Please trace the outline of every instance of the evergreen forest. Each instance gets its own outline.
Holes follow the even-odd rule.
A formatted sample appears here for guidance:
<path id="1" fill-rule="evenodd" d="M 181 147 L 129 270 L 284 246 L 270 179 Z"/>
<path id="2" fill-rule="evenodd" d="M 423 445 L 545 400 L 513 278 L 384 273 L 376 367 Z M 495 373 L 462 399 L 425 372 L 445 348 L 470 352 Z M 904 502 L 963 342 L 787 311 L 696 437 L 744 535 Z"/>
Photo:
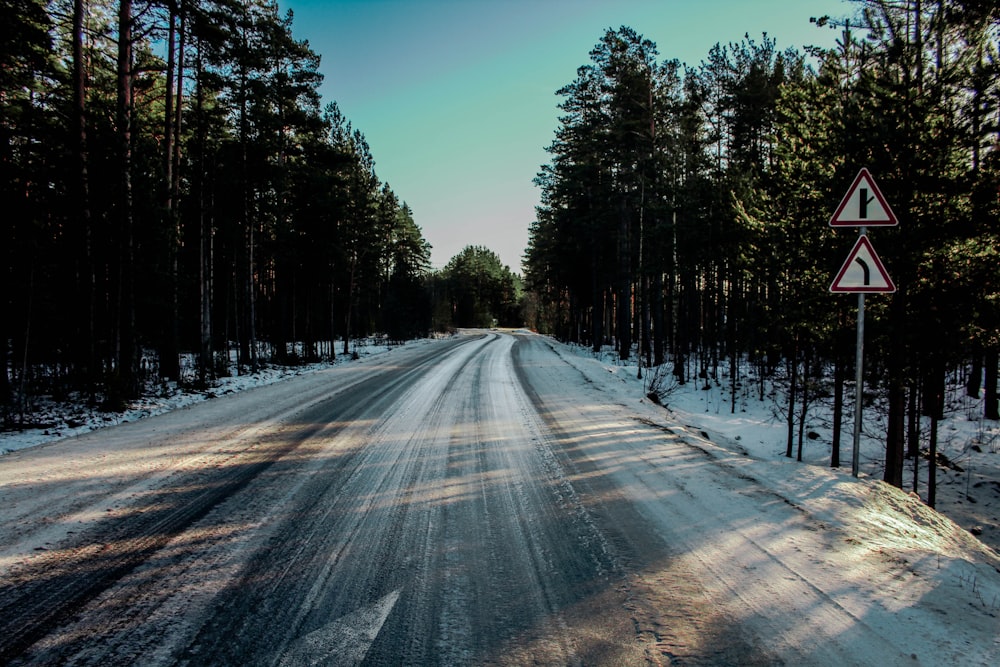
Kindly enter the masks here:
<path id="1" fill-rule="evenodd" d="M 792 455 L 793 416 L 808 404 L 812 377 L 832 377 L 836 430 L 843 418 L 845 386 L 854 382 L 857 297 L 830 292 L 831 281 L 858 239 L 857 229 L 830 227 L 831 218 L 862 166 L 870 171 L 900 224 L 869 230 L 869 237 L 897 288 L 895 293 L 868 295 L 865 331 L 865 387 L 887 400 L 885 481 L 901 487 L 904 455 L 917 456 L 919 416 L 931 417 L 931 457 L 947 378 L 963 378 L 970 396 L 985 394 L 985 419 L 998 419 L 997 382 L 1000 323 L 1000 9 L 993 0 L 857 0 L 849 17 L 815 17 L 816 30 L 837 30 L 836 49 L 781 50 L 767 34 L 713 47 L 702 62 L 691 66 L 660 56 L 657 46 L 632 28 L 607 29 L 573 79 L 558 91 L 561 115 L 548 162 L 535 179 L 543 196 L 524 262 L 526 288 L 533 296 L 528 314 L 532 327 L 595 348 L 613 344 L 622 359 L 638 354 L 644 367 L 666 367 L 679 382 L 731 373 L 734 406 L 738 384 L 781 375 L 787 383 L 788 455 Z M 837 430 L 832 465 L 839 465 Z"/>
<path id="2" fill-rule="evenodd" d="M 429 246 L 410 209 L 378 175 L 366 138 L 334 104 L 320 106 L 320 56 L 292 36 L 292 13 L 281 13 L 275 0 L 0 0 L 0 208 L 3 257 L 0 396 L 5 426 L 22 426 L 33 396 L 82 397 L 92 405 L 115 411 L 160 382 L 180 380 L 206 388 L 221 374 L 254 372 L 264 364 L 292 364 L 350 354 L 350 340 L 378 334 L 394 341 L 423 336 L 435 328 L 508 323 L 517 313 L 501 298 L 518 299 L 518 278 L 487 249 L 470 246 L 442 271 L 431 271 Z M 195 378 L 182 378 L 180 360 L 186 355 L 196 363 Z"/>

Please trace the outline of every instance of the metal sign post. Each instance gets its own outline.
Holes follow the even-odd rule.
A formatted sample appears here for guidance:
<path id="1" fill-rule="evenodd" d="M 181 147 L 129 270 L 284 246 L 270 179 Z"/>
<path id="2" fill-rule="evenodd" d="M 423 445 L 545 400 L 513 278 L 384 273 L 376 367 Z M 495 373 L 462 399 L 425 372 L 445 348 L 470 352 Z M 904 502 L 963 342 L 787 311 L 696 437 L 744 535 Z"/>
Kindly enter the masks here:
<path id="1" fill-rule="evenodd" d="M 859 469 L 860 437 L 862 422 L 863 376 L 864 334 L 865 292 L 858 292 L 856 352 L 856 372 L 855 376 L 856 386 L 856 392 L 854 416 L 853 444 L 852 455 L 852 476 L 858 477 Z M 861 227 L 861 235 L 865 236 L 866 227 Z"/>

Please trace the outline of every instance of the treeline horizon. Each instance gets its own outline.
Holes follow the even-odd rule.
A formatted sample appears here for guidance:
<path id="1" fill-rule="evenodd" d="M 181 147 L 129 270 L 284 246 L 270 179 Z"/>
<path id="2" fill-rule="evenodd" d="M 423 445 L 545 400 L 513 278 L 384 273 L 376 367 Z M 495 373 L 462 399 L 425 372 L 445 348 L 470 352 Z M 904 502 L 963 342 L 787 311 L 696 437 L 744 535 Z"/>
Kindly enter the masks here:
<path id="1" fill-rule="evenodd" d="M 229 372 L 230 351 L 235 350 L 238 372 L 253 372 L 265 361 L 290 364 L 349 352 L 349 340 L 377 333 L 399 340 L 427 335 L 432 328 L 487 325 L 511 318 L 505 299 L 518 299 L 519 281 L 491 250 L 470 245 L 437 273 L 430 268 L 430 247 L 407 204 L 378 175 L 366 139 L 333 102 L 321 108 L 319 55 L 292 35 L 292 13 L 281 14 L 273 0 L 0 0 L 0 148 L 4 314 L 0 319 L 4 372 L 0 374 L 0 402 L 6 427 L 21 419 L 32 396 L 84 395 L 92 404 L 116 411 L 141 394 L 150 382 L 180 379 L 180 354 L 195 353 L 200 387 Z M 486 277 L 473 281 L 467 273 L 474 268 Z"/>
<path id="2" fill-rule="evenodd" d="M 835 49 L 781 50 L 767 35 L 713 48 L 702 63 L 691 67 L 659 56 L 657 46 L 630 27 L 607 30 L 573 80 L 558 91 L 562 114 L 548 162 L 535 179 L 543 194 L 525 257 L 525 282 L 534 299 L 529 323 L 562 339 L 593 346 L 614 345 L 623 360 L 636 353 L 647 368 L 669 363 L 679 381 L 716 376 L 727 361 L 734 401 L 743 362 L 751 363 L 758 379 L 782 372 L 788 381 L 788 457 L 816 392 L 833 392 L 835 414 L 832 465 L 838 466 L 845 387 L 854 370 L 856 297 L 829 292 L 833 278 L 857 239 L 857 229 L 831 229 L 829 220 L 861 168 L 868 168 L 899 220 L 899 227 L 870 229 L 868 235 L 898 290 L 867 297 L 865 384 L 888 400 L 885 480 L 901 487 L 904 457 L 935 456 L 937 418 L 942 416 L 946 372 L 967 367 L 969 396 L 985 395 L 985 418 L 998 419 L 997 376 L 1000 335 L 1000 8 L 987 0 L 855 0 L 850 18 L 814 18 L 818 29 L 839 31 Z M 813 381 L 831 370 L 834 386 L 821 388 Z M 931 417 L 929 432 L 921 433 L 921 416 Z"/>

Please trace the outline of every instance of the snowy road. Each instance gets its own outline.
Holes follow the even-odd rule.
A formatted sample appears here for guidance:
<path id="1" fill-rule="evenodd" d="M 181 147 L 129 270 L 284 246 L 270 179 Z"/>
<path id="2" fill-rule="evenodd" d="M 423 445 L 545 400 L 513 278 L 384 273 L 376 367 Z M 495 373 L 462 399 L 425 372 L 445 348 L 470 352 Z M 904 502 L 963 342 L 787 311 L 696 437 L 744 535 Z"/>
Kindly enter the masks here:
<path id="1" fill-rule="evenodd" d="M 858 558 L 853 537 L 740 468 L 741 460 L 717 456 L 693 433 L 666 421 L 666 413 L 638 415 L 537 336 L 490 333 L 413 346 L 145 420 L 9 455 L 0 464 L 0 664 L 266 665 L 709 664 L 915 665 L 944 657 L 988 655 L 995 647 L 973 647 L 932 613 L 904 616 L 910 630 L 946 648 L 933 656 L 916 656 L 890 631 L 900 610 L 875 595 L 920 597 L 920 586 L 898 583 L 906 568 L 888 561 L 845 574 L 835 557 Z M 963 621 L 989 625 L 991 616 Z"/>

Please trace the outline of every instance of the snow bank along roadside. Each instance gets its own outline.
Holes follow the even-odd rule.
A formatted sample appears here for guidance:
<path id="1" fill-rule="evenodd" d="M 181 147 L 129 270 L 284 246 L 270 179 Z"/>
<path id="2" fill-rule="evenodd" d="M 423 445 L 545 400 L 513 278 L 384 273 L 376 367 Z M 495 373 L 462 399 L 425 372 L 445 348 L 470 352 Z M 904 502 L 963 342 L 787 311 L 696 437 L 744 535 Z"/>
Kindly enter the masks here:
<path id="1" fill-rule="evenodd" d="M 648 446 L 648 435 L 592 453 L 609 473 L 625 475 L 631 469 L 644 479 L 677 478 L 709 512 L 687 516 L 683 500 L 671 507 L 671 489 L 652 490 L 647 514 L 674 525 L 688 523 L 691 538 L 681 557 L 709 565 L 714 579 L 758 613 L 743 618 L 752 625 L 763 619 L 784 618 L 782 639 L 793 642 L 787 649 L 794 651 L 810 645 L 810 638 L 793 636 L 809 627 L 807 609 L 799 619 L 790 609 L 780 615 L 766 600 L 780 601 L 792 593 L 798 607 L 803 596 L 816 598 L 815 614 L 832 605 L 846 613 L 830 619 L 853 618 L 856 626 L 823 628 L 821 634 L 840 638 L 855 664 L 896 664 L 880 659 L 881 643 L 873 641 L 866 646 L 860 630 L 885 638 L 905 652 L 907 664 L 1000 664 L 1000 556 L 959 525 L 903 491 L 867 476 L 855 480 L 847 470 L 800 463 L 784 457 L 782 424 L 777 426 L 777 437 L 760 454 L 744 444 L 753 430 L 750 418 L 743 438 L 729 438 L 701 425 L 701 412 L 669 412 L 643 397 L 641 381 L 635 381 L 636 367 L 622 369 L 581 350 L 553 342 L 549 345 L 569 365 L 577 368 L 600 398 L 575 389 L 581 403 L 597 400 L 618 404 L 622 422 L 632 419 L 664 430 L 663 446 Z M 738 507 L 713 500 L 713 479 L 703 466 L 678 464 L 677 438 L 732 475 L 726 485 L 738 491 Z M 830 660 L 805 653 L 806 662 Z M 780 443 L 781 454 L 769 451 Z M 754 437 L 766 438 L 767 428 Z"/>
<path id="2" fill-rule="evenodd" d="M 982 400 L 966 397 L 963 387 L 955 386 L 949 391 L 945 418 L 939 424 L 936 509 L 995 550 L 1000 551 L 1000 423 L 983 419 Z M 783 413 L 786 399 L 779 391 L 761 401 L 753 378 L 745 375 L 737 392 L 735 413 L 728 377 L 699 379 L 681 385 L 671 382 L 663 393 L 664 406 L 671 417 L 729 450 L 763 460 L 786 461 L 787 427 Z M 643 368 L 644 378 L 639 380 L 634 362 L 620 362 L 610 350 L 595 355 L 589 348 L 565 345 L 560 347 L 566 356 L 595 369 L 603 369 L 602 375 L 611 377 L 632 396 L 641 397 L 648 391 L 651 372 Z M 802 463 L 829 469 L 832 437 L 832 398 L 812 401 L 807 415 Z M 884 468 L 885 413 L 877 405 L 865 408 L 859 467 L 863 478 L 880 479 Z M 853 414 L 848 395 L 841 438 L 840 471 L 851 471 Z M 919 462 L 917 491 L 926 500 L 929 461 L 925 451 Z M 904 463 L 904 491 L 914 490 L 912 459 Z"/>
<path id="3" fill-rule="evenodd" d="M 281 381 L 291 377 L 318 371 L 347 362 L 349 358 L 339 354 L 333 363 L 323 362 L 293 366 L 264 365 L 257 373 L 219 378 L 214 387 L 204 390 L 183 389 L 174 382 L 164 383 L 157 395 L 149 395 L 132 402 L 129 409 L 119 413 L 102 411 L 88 407 L 82 402 L 58 402 L 36 399 L 30 422 L 42 426 L 18 431 L 0 432 L 0 456 L 21 449 L 87 433 L 96 429 L 117 425 L 164 413 L 217 397 Z M 390 352 L 394 346 L 370 341 L 351 343 L 360 360 Z M 408 348 L 430 344 L 433 339 L 423 339 L 405 343 Z"/>

